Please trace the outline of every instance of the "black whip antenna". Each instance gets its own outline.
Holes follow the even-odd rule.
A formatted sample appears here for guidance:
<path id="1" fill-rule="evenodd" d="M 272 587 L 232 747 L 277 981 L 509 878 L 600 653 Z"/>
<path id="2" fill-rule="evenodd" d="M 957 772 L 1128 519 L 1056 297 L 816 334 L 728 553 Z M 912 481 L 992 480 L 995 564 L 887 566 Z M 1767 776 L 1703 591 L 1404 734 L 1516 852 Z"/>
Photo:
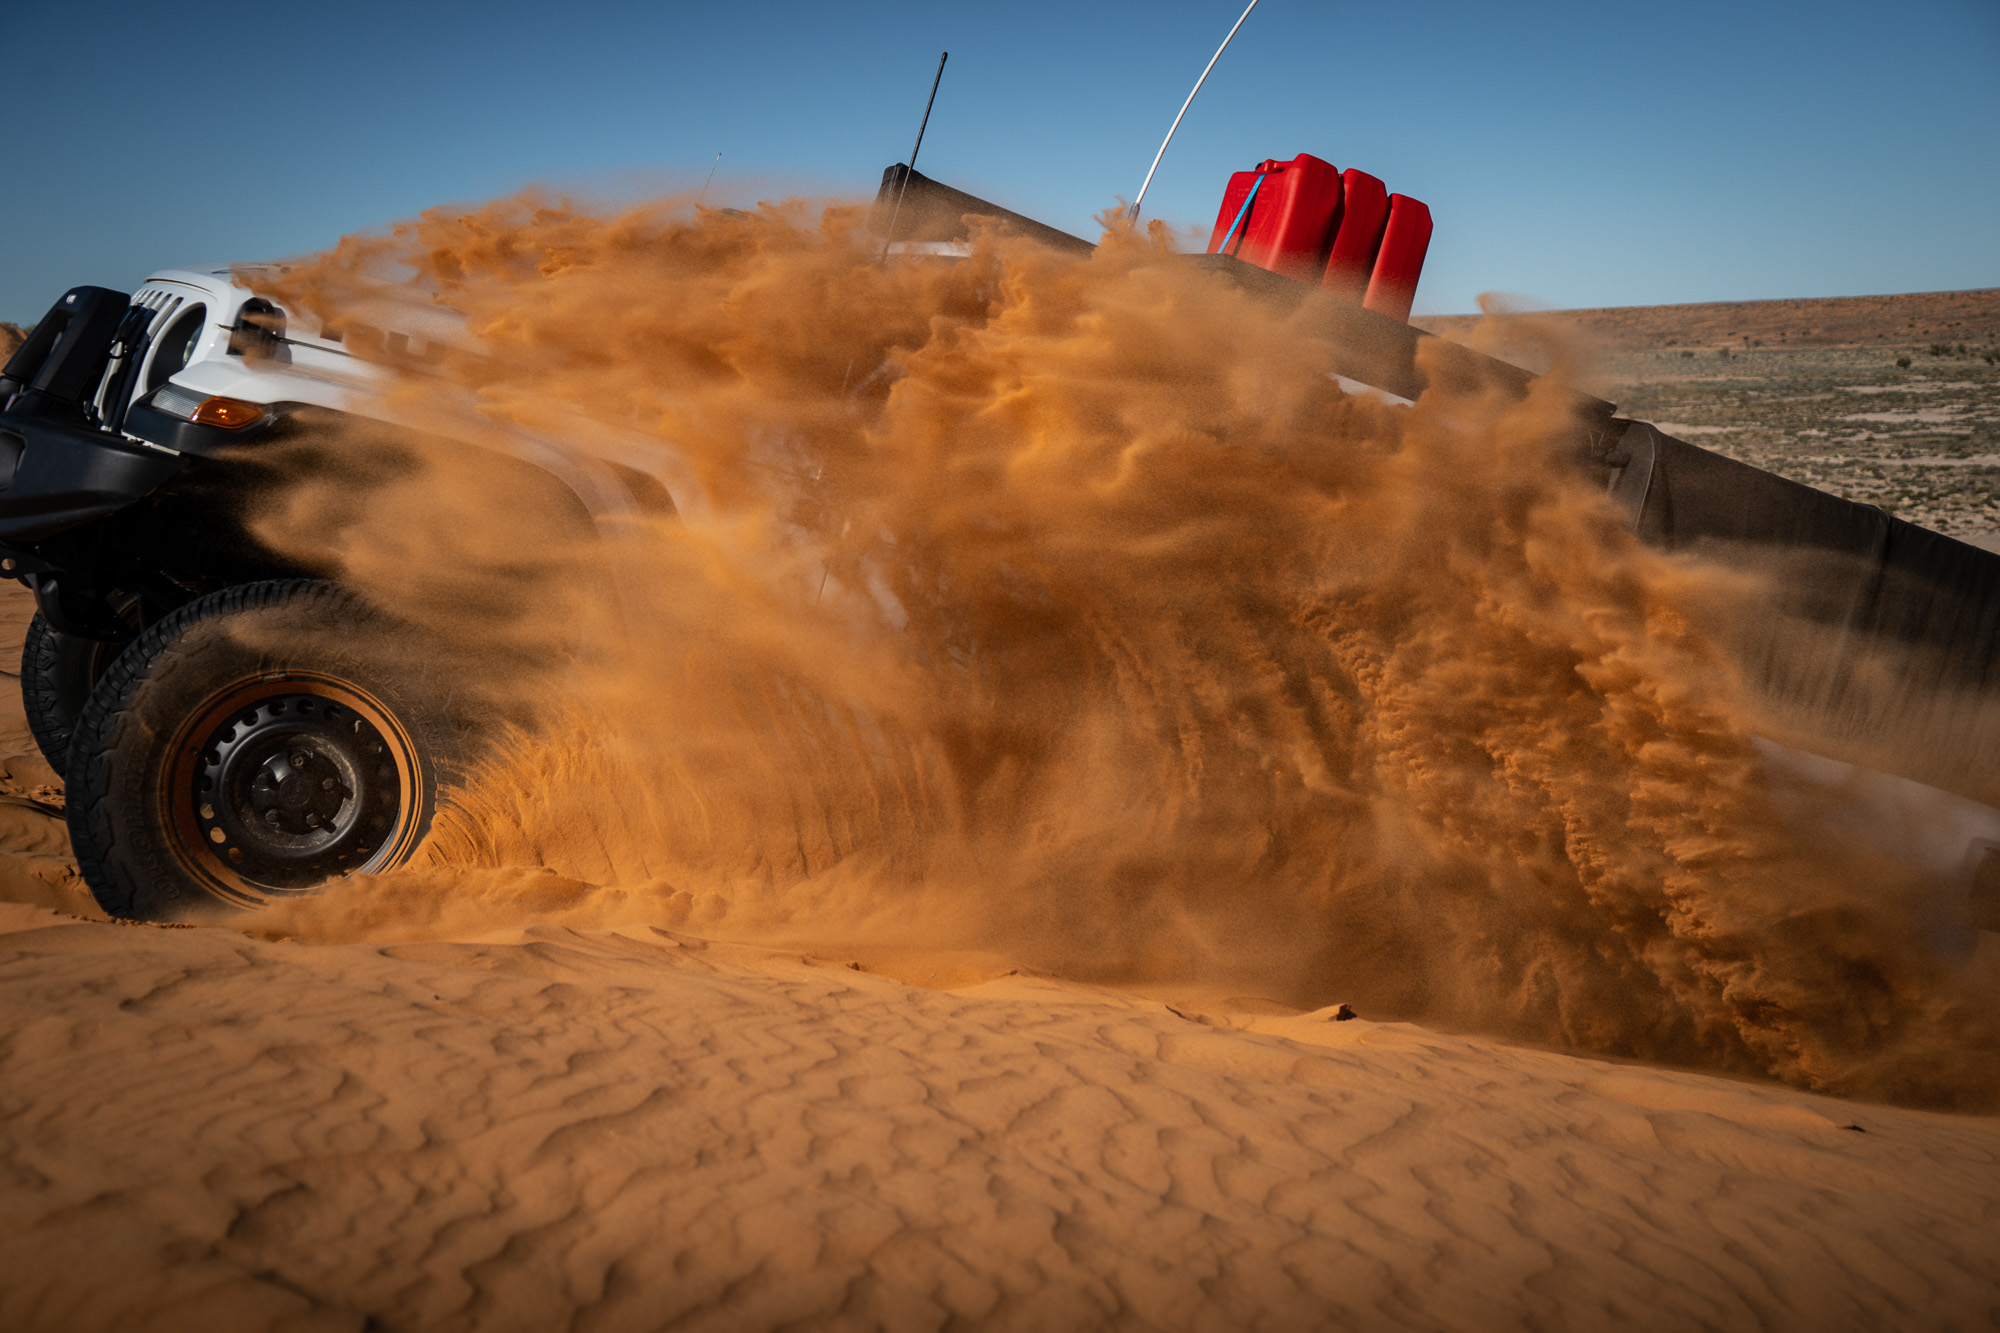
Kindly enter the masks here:
<path id="1" fill-rule="evenodd" d="M 879 262 L 886 264 L 896 225 L 921 144 L 948 55 L 948 51 L 942 53 L 938 67 L 909 161 L 906 166 L 888 227 L 881 256 Z"/>

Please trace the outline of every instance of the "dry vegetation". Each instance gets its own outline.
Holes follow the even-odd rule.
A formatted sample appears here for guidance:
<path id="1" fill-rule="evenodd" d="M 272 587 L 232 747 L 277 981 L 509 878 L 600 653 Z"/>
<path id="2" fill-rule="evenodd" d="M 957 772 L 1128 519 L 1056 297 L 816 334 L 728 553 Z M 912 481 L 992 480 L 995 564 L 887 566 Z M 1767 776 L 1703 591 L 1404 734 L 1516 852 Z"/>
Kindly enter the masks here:
<path id="1" fill-rule="evenodd" d="M 1574 311 L 1551 315 L 1601 350 L 1596 385 L 1629 415 L 1654 422 L 1676 436 L 1957 537 L 1992 540 L 2000 526 L 2000 288 L 1983 291 Z M 1470 316 L 1418 321 L 1444 336 L 1469 337 L 1477 321 Z"/>

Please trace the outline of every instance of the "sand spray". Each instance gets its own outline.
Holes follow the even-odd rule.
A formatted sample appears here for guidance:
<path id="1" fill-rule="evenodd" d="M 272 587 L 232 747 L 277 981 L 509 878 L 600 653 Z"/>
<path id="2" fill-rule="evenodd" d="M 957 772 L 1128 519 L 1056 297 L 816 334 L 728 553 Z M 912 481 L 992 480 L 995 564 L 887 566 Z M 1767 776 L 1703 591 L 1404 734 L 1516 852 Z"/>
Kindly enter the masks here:
<path id="1" fill-rule="evenodd" d="M 1112 227 L 1088 260 L 988 234 L 958 263 L 876 263 L 857 207 L 787 202 L 740 214 L 669 201 L 614 215 L 527 195 L 351 239 L 263 284 L 283 303 L 341 320 L 388 284 L 466 315 L 469 343 L 376 355 L 399 370 L 389 398 L 413 429 L 374 470 L 306 469 L 258 518 L 268 540 L 327 562 L 390 609 L 467 651 L 468 691 L 489 724 L 416 865 L 262 912 L 252 926 L 312 940 L 447 935 L 548 919 L 582 927 L 651 924 L 748 939 L 983 949 L 1086 981 L 1204 978 L 1303 1005 L 1327 1002 L 1593 1051 L 1777 1076 L 1806 1087 L 1945 1105 L 1991 1106 L 2000 1077 L 1992 975 L 1939 955 L 1914 923 L 1920 876 L 1800 820 L 1776 798 L 1752 741 L 1764 707 L 1707 625 L 1757 608 L 1752 579 L 1643 548 L 1569 467 L 1568 354 L 1524 401 L 1497 385 L 1441 385 L 1409 409 L 1343 393 L 1303 322 L 1172 260 L 1167 233 Z M 523 474 L 457 442 L 482 430 L 557 440 L 617 473 L 670 477 L 680 512 L 635 511 L 590 531 Z"/>

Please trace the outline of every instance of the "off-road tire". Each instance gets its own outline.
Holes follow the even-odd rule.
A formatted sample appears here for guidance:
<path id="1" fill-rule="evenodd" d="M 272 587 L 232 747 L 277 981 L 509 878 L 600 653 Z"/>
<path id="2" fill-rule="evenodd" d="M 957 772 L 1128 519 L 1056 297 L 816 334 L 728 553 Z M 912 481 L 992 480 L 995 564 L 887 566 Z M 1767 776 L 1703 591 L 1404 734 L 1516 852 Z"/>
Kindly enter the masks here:
<path id="1" fill-rule="evenodd" d="M 38 611 L 32 618 L 23 645 L 20 679 L 25 716 L 36 744 L 59 778 L 64 777 L 74 728 L 94 686 L 122 650 L 123 645 L 81 638 L 57 632 Z"/>
<path id="2" fill-rule="evenodd" d="M 250 907 L 311 891 L 339 874 L 383 872 L 408 859 L 427 831 L 457 742 L 423 637 L 342 588 L 304 579 L 235 586 L 188 604 L 150 628 L 113 663 L 90 697 L 71 740 L 66 818 L 82 876 L 105 912 L 128 919 L 169 921 L 223 907 Z"/>

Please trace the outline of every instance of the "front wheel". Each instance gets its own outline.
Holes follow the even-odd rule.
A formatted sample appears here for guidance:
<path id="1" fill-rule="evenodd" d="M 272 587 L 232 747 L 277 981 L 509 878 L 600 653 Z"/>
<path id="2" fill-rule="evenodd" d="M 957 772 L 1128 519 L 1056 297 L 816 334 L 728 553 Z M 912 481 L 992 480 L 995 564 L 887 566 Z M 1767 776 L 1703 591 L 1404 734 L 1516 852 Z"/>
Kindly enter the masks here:
<path id="1" fill-rule="evenodd" d="M 100 905 L 115 917 L 167 920 L 213 904 L 249 907 L 310 890 L 338 875 L 389 870 L 407 860 L 427 831 L 435 808 L 440 760 L 450 751 L 452 734 L 434 701 L 446 696 L 430 677 L 417 636 L 348 592 L 325 583 L 291 580 L 244 585 L 204 597 L 156 624 L 112 664 L 79 718 L 69 754 L 68 822 L 80 870 Z"/>

